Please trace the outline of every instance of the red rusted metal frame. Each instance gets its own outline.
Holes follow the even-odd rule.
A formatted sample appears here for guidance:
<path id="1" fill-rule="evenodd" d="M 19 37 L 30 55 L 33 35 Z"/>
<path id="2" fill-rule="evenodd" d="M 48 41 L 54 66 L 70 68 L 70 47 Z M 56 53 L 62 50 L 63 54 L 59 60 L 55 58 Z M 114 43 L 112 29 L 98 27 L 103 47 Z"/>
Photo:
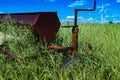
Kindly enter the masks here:
<path id="1" fill-rule="evenodd" d="M 79 29 L 77 23 L 77 19 L 78 11 L 94 11 L 96 8 L 96 1 L 94 1 L 94 8 L 92 9 L 74 9 L 74 18 L 75 16 L 74 21 L 74 25 L 72 29 L 72 46 L 70 47 L 57 46 L 53 45 L 48 45 L 48 49 L 53 49 L 59 51 L 69 51 L 70 49 L 70 54 L 73 55 L 77 54 L 78 50 L 78 35 Z M 67 27 L 66 25 L 65 28 Z M 70 27 L 72 26 L 67 26 Z M 62 27 L 64 27 L 63 25 Z"/>
<path id="2" fill-rule="evenodd" d="M 94 8 L 92 9 L 75 9 L 74 12 L 75 19 L 74 22 L 74 26 L 72 32 L 72 45 L 73 51 L 72 49 L 72 54 L 76 54 L 78 49 L 78 33 L 79 29 L 77 23 L 77 19 L 78 11 L 94 11 L 96 8 L 96 1 L 94 1 Z"/>

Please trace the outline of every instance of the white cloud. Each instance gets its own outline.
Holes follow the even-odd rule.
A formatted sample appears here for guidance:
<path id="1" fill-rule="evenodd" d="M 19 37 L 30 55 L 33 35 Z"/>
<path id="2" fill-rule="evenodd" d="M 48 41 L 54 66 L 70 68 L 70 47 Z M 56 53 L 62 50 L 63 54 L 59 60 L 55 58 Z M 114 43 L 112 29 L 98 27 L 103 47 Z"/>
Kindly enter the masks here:
<path id="1" fill-rule="evenodd" d="M 105 6 L 110 6 L 110 3 L 106 3 Z"/>
<path id="2" fill-rule="evenodd" d="M 79 21 L 80 20 L 84 19 L 84 17 L 80 16 L 78 16 Z"/>
<path id="3" fill-rule="evenodd" d="M 66 16 L 66 19 L 74 19 L 74 16 Z M 79 20 L 84 19 L 82 16 L 78 16 L 78 18 Z"/>
<path id="4" fill-rule="evenodd" d="M 74 16 L 67 16 L 66 19 L 74 19 Z"/>
<path id="5" fill-rule="evenodd" d="M 97 6 L 97 8 L 103 8 L 107 7 L 111 5 L 110 3 L 105 3 L 107 4 L 102 4 L 101 6 Z"/>
<path id="6" fill-rule="evenodd" d="M 116 0 L 116 2 L 120 3 L 120 0 Z"/>
<path id="7" fill-rule="evenodd" d="M 88 22 L 92 22 L 93 20 L 92 16 L 91 18 L 87 19 Z"/>
<path id="8" fill-rule="evenodd" d="M 67 6 L 70 7 L 81 6 L 85 4 L 86 3 L 85 0 L 78 0 L 74 2 Z"/>
<path id="9" fill-rule="evenodd" d="M 0 13 L 5 13 L 1 11 L 0 11 Z"/>
<path id="10" fill-rule="evenodd" d="M 112 21 L 115 23 L 120 23 L 120 20 L 114 20 L 116 21 Z"/>
<path id="11" fill-rule="evenodd" d="M 110 16 L 106 15 L 105 18 L 108 18 Z"/>
<path id="12" fill-rule="evenodd" d="M 46 2 L 55 2 L 57 0 L 43 0 Z"/>
<path id="13" fill-rule="evenodd" d="M 92 18 L 94 17 L 86 18 L 82 16 L 78 16 L 77 21 L 78 19 L 78 23 L 87 23 L 91 22 L 89 23 L 95 22 L 95 19 Z M 69 21 L 74 22 L 74 16 L 70 15 L 72 16 L 66 16 L 66 20 L 65 18 L 64 21 Z M 62 19 L 62 21 L 63 21 L 63 20 Z"/>

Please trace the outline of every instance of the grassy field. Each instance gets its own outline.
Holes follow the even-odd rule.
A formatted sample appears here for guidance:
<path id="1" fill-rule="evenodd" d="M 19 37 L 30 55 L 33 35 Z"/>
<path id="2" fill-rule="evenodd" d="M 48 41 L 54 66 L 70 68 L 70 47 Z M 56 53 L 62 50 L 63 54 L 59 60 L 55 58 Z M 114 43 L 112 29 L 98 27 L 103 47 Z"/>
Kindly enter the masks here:
<path id="1" fill-rule="evenodd" d="M 4 47 L 8 49 L 19 57 L 18 62 L 15 61 L 10 58 L 9 59 L 5 59 L 3 54 L 0 50 L 0 80 L 120 80 L 120 29 L 120 25 L 118 24 L 103 24 L 105 25 L 97 24 L 80 24 L 79 27 L 79 48 L 78 55 L 82 57 L 74 59 L 73 63 L 64 68 L 60 68 L 61 61 L 65 58 L 65 54 L 59 53 L 52 50 L 52 51 L 47 50 L 45 43 L 44 45 L 40 42 L 36 44 L 35 41 L 34 36 L 32 33 L 32 28 L 29 26 L 25 26 L 19 25 L 19 26 L 13 22 L 9 23 L 7 22 L 3 22 L 5 23 L 0 23 L 0 32 L 5 33 L 3 34 L 7 37 L 4 38 L 5 45 Z M 56 38 L 53 43 L 58 45 L 67 46 L 65 47 L 71 46 L 71 35 L 72 37 L 71 29 L 61 28 L 57 34 Z M 90 45 L 93 47 L 92 51 L 88 51 L 88 45 Z"/>

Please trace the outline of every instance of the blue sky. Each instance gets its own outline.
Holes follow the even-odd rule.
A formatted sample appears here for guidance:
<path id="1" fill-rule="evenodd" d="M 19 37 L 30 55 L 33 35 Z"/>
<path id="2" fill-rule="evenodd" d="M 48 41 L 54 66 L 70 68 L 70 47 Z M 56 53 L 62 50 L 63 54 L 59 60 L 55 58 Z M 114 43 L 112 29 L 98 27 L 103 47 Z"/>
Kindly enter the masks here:
<path id="1" fill-rule="evenodd" d="M 58 15 L 60 20 L 65 22 L 66 21 L 73 21 L 74 19 L 74 9 L 77 8 L 92 8 L 93 6 L 93 4 L 94 0 L 0 0 L 0 13 L 11 13 L 28 12 L 54 12 L 54 11 L 58 12 Z M 97 4 L 97 8 L 96 11 L 92 12 L 79 12 L 78 17 L 78 21 L 81 22 L 86 22 L 101 23 L 105 23 L 111 21 L 116 22 L 114 23 L 120 22 L 120 0 L 96 0 Z"/>

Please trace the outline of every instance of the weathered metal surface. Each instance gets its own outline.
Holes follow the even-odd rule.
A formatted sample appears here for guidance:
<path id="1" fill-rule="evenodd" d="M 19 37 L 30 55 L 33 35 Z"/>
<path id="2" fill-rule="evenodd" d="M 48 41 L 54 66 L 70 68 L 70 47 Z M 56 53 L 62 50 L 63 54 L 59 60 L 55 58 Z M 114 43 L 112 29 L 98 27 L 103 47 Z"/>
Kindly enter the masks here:
<path id="1" fill-rule="evenodd" d="M 39 17 L 38 20 L 37 19 L 36 24 L 34 26 L 35 30 L 37 33 L 38 35 L 39 33 L 40 38 L 41 36 L 42 41 L 46 42 L 47 41 L 51 42 L 51 40 L 52 42 L 60 26 L 60 22 L 57 16 L 57 13 L 48 13 L 50 14 L 46 13 L 42 13 L 37 16 Z"/>
<path id="2" fill-rule="evenodd" d="M 95 11 L 96 7 L 96 1 L 94 1 L 94 5 L 93 9 L 74 9 L 74 18 L 75 16 L 74 21 L 74 25 L 72 31 L 72 45 L 73 49 L 72 54 L 76 55 L 75 54 L 77 53 L 78 49 L 78 33 L 79 29 L 78 28 L 77 21 L 78 11 Z"/>
<path id="3" fill-rule="evenodd" d="M 78 50 L 78 33 L 79 29 L 77 23 L 78 11 L 94 11 L 96 8 L 96 1 L 94 1 L 94 8 L 92 9 L 74 9 L 74 18 L 75 16 L 74 21 L 74 26 L 61 26 L 66 28 L 67 27 L 72 27 L 72 45 L 73 46 L 69 47 L 55 46 L 51 45 L 48 46 L 48 49 L 54 49 L 58 51 L 62 51 L 67 50 L 69 51 L 70 49 L 70 54 L 73 55 L 77 54 Z"/>
<path id="4" fill-rule="evenodd" d="M 9 14 L 12 19 L 13 19 L 19 23 L 24 24 L 29 24 L 33 26 L 35 30 L 35 32 L 40 38 L 43 42 L 52 42 L 56 34 L 59 29 L 60 25 L 60 23 L 59 19 L 57 15 L 57 12 L 37 12 L 35 13 L 15 13 Z M 4 17 L 8 14 L 0 14 L 0 20 L 4 19 Z"/>
<path id="5" fill-rule="evenodd" d="M 0 14 L 0 18 L 1 20 L 8 16 L 9 16 L 13 19 L 19 23 L 25 24 L 29 24 L 34 25 L 34 21 L 36 17 L 39 13 L 12 13 L 8 14 Z"/>
<path id="6" fill-rule="evenodd" d="M 74 26 L 72 30 L 72 47 L 73 49 L 71 54 L 73 55 L 77 54 L 78 48 L 78 34 L 79 30 L 78 26 Z"/>

